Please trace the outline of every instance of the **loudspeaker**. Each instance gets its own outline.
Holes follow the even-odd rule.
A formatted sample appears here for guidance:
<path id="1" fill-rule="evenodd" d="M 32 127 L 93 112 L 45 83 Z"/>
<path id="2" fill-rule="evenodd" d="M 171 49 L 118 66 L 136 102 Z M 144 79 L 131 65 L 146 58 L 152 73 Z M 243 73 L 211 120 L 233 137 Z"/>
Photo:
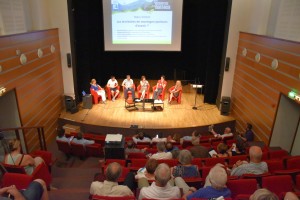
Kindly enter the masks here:
<path id="1" fill-rule="evenodd" d="M 229 71 L 230 61 L 230 57 L 226 57 L 225 64 L 225 71 Z"/>
<path id="2" fill-rule="evenodd" d="M 229 115 L 230 110 L 231 98 L 226 96 L 223 96 L 220 103 L 220 114 L 223 115 Z"/>
<path id="3" fill-rule="evenodd" d="M 76 112 L 78 112 L 78 110 L 74 99 L 70 96 L 65 96 L 65 103 L 66 111 L 68 111 L 72 113 L 72 114 Z"/>
<path id="4" fill-rule="evenodd" d="M 67 53 L 67 65 L 70 69 L 71 67 L 71 62 L 72 64 L 71 58 L 71 54 L 69 53 Z"/>
<path id="5" fill-rule="evenodd" d="M 83 97 L 83 108 L 86 109 L 91 109 L 93 105 L 92 102 L 92 96 L 90 95 L 86 95 L 84 96 Z"/>

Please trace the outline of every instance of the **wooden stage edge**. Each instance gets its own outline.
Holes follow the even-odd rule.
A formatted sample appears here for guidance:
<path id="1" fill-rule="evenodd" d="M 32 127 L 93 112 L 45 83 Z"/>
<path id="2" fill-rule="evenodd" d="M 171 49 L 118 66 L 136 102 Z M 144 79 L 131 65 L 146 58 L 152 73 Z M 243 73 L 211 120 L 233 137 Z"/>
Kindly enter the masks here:
<path id="1" fill-rule="evenodd" d="M 190 135 L 192 131 L 196 130 L 202 133 L 208 133 L 208 125 L 215 124 L 215 131 L 223 131 L 226 126 L 231 127 L 234 131 L 235 125 L 235 119 L 231 116 L 222 116 L 216 105 L 212 105 L 203 103 L 203 95 L 197 93 L 197 103 L 198 109 L 193 111 L 192 107 L 194 106 L 195 98 L 195 91 L 186 89 L 182 96 L 182 103 L 178 105 L 175 101 L 168 105 L 167 100 L 168 96 L 166 93 L 166 98 L 164 102 L 164 111 L 141 111 L 143 110 L 130 111 L 126 109 L 123 94 L 115 102 L 109 101 L 105 104 L 100 103 L 96 105 L 93 105 L 92 109 L 83 109 L 81 104 L 79 107 L 79 112 L 72 114 L 63 110 L 58 120 L 58 125 L 62 127 L 63 125 L 68 124 L 80 126 L 81 131 L 86 133 L 105 134 L 109 134 L 120 133 L 126 135 L 131 135 L 141 131 L 153 136 L 160 132 L 165 136 L 176 133 L 183 135 Z M 137 125 L 139 128 L 130 128 L 132 125 Z"/>

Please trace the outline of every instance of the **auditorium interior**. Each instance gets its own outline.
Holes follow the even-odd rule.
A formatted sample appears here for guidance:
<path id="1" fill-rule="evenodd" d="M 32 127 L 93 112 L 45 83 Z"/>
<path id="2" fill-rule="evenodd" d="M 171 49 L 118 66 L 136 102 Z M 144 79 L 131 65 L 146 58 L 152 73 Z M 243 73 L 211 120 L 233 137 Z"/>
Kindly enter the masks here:
<path id="1" fill-rule="evenodd" d="M 174 141 L 175 136 L 181 138 L 190 137 L 194 131 L 200 134 L 199 145 L 218 153 L 217 145 L 223 143 L 230 147 L 239 141 L 240 134 L 245 132 L 250 123 L 254 140 L 246 142 L 245 155 L 234 156 L 223 158 L 193 158 L 192 164 L 198 165 L 200 177 L 185 180 L 189 186 L 194 186 L 198 189 L 204 186 L 206 175 L 205 169 L 219 163 L 224 164 L 229 171 L 235 162 L 246 158 L 250 163 L 249 150 L 250 146 L 259 146 L 262 150 L 262 160 L 268 164 L 269 171 L 263 176 L 228 177 L 227 187 L 231 190 L 231 199 L 248 199 L 257 188 L 264 188 L 264 178 L 286 176 L 291 183 L 291 188 L 277 192 L 270 186 L 269 190 L 283 199 L 282 194 L 291 191 L 300 197 L 300 30 L 299 22 L 300 12 L 300 0 L 182 0 L 88 0 L 0 0 L 0 187 L 16 185 L 17 189 L 25 189 L 33 179 L 40 178 L 46 182 L 49 198 L 62 200 L 101 199 L 115 199 L 90 194 L 91 183 L 104 173 L 109 162 L 120 162 L 123 169 L 136 173 L 133 159 L 141 159 L 146 162 L 148 154 L 138 157 L 125 155 L 126 143 L 142 131 L 149 138 L 166 138 L 165 143 L 170 137 L 179 150 L 189 149 L 195 144 L 187 140 Z M 135 6 L 134 2 L 153 2 L 155 6 L 152 11 L 146 11 L 146 16 L 161 12 L 167 13 L 168 6 L 163 7 L 163 11 L 154 11 L 168 4 L 174 9 L 171 21 L 171 43 L 179 43 L 179 50 L 164 49 L 165 45 L 153 45 L 155 49 L 148 49 L 148 44 L 131 45 L 119 44 L 120 50 L 110 50 L 106 42 L 107 34 L 112 34 L 108 40 L 114 40 L 114 36 L 130 26 L 122 26 L 118 32 L 114 32 L 116 26 L 107 27 L 107 23 L 112 23 L 118 14 L 129 17 L 131 13 L 140 13 L 145 7 L 134 10 L 124 4 Z M 10 140 L 15 138 L 21 141 L 21 152 L 35 157 L 42 156 L 45 167 L 36 168 L 32 175 L 27 175 L 23 167 L 4 163 L 10 152 Z M 69 143 L 65 145 L 58 142 L 57 137 L 61 131 L 71 140 L 83 132 L 83 139 L 94 140 L 94 144 L 88 146 Z M 255 190 L 238 189 L 233 186 L 235 181 L 252 179 L 256 181 Z M 131 92 L 125 99 L 125 89 L 121 84 L 128 74 L 132 77 L 136 99 Z M 156 142 L 137 142 L 136 147 L 152 154 L 157 153 Z M 119 85 L 119 95 L 114 99 L 106 82 L 114 75 Z M 91 79 L 95 79 L 105 92 L 106 101 L 90 87 Z M 166 84 L 157 100 L 152 99 L 162 75 L 165 75 Z M 149 82 L 144 99 L 140 100 L 140 81 L 143 74 Z M 181 81 L 182 87 L 178 95 L 170 99 L 171 87 L 175 85 L 177 80 Z M 227 127 L 231 128 L 232 136 L 226 137 L 217 137 L 213 132 L 222 134 Z M 121 135 L 121 141 L 115 144 L 106 140 L 107 135 L 112 136 Z M 106 9 L 106 4 L 110 5 L 118 1 L 118 10 Z M 135 25 L 134 34 L 143 29 L 144 25 Z M 173 163 L 167 163 L 171 168 L 178 164 L 177 158 L 173 158 Z M 129 19 L 123 19 L 123 23 L 134 23 Z M 124 182 L 123 173 L 119 180 L 119 185 Z M 138 199 L 138 192 L 134 191 L 133 199 Z M 182 3 L 181 8 L 176 10 L 178 1 Z M 174 16 L 176 12 L 180 13 L 179 17 Z M 125 12 L 120 9 L 132 9 Z M 137 42 L 133 38 L 129 42 Z"/>

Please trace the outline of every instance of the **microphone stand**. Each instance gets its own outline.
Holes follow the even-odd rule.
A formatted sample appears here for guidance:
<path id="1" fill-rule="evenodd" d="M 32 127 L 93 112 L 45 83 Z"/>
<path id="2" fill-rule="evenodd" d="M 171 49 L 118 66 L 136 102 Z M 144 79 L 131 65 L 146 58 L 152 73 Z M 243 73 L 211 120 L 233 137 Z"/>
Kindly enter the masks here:
<path id="1" fill-rule="evenodd" d="M 197 110 L 196 102 L 197 98 L 197 89 L 198 91 L 197 84 L 197 76 L 195 79 L 195 86 L 196 84 L 195 92 L 196 90 L 195 95 L 195 99 L 194 106 L 192 108 L 193 110 Z"/>

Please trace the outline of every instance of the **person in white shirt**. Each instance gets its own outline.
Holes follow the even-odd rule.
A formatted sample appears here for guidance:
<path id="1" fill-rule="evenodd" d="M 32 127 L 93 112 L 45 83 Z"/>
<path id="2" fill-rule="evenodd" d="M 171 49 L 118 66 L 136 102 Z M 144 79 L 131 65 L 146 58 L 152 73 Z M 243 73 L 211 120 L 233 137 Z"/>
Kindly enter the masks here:
<path id="1" fill-rule="evenodd" d="M 58 131 L 57 129 L 58 134 L 56 138 L 57 142 L 58 141 L 68 142 L 70 145 L 70 143 L 74 137 L 72 136 L 68 138 L 65 136 L 65 133 L 63 129 L 59 129 Z"/>
<path id="2" fill-rule="evenodd" d="M 233 134 L 231 130 L 231 128 L 227 127 L 224 129 L 224 133 L 223 134 L 219 134 L 214 131 L 212 127 L 210 132 L 214 135 L 214 137 L 224 139 L 225 137 L 229 137 L 234 135 Z"/>
<path id="3" fill-rule="evenodd" d="M 106 95 L 105 91 L 101 86 L 97 84 L 96 79 L 92 79 L 90 83 L 91 87 L 91 89 L 95 91 L 99 96 L 101 96 L 102 101 L 105 105 L 106 101 Z"/>
<path id="4" fill-rule="evenodd" d="M 93 140 L 88 140 L 83 138 L 83 134 L 82 132 L 78 132 L 77 135 L 77 137 L 72 140 L 72 143 L 79 144 L 81 144 L 85 146 L 86 145 L 93 144 L 96 142 Z"/>
<path id="5" fill-rule="evenodd" d="M 133 140 L 136 145 L 138 142 L 147 142 L 151 143 L 151 139 L 147 137 L 145 137 L 143 132 L 139 132 L 138 134 L 132 137 Z"/>
<path id="6" fill-rule="evenodd" d="M 166 150 L 165 144 L 164 142 L 160 142 L 158 143 L 157 144 L 157 148 L 158 152 L 152 155 L 150 158 L 158 160 L 165 159 L 172 159 L 172 153 L 170 152 L 165 152 Z"/>
<path id="7" fill-rule="evenodd" d="M 112 75 L 110 79 L 109 79 L 107 83 L 107 87 L 110 89 L 112 97 L 112 101 L 116 101 L 115 100 L 119 93 L 118 87 L 118 83 L 116 79 L 115 80 L 115 76 Z"/>
<path id="8" fill-rule="evenodd" d="M 125 80 L 123 81 L 122 85 L 124 88 L 124 95 L 126 100 L 128 97 L 128 91 L 131 91 L 132 95 L 132 99 L 136 98 L 135 97 L 134 85 L 133 81 L 130 77 L 130 75 L 127 75 Z"/>

